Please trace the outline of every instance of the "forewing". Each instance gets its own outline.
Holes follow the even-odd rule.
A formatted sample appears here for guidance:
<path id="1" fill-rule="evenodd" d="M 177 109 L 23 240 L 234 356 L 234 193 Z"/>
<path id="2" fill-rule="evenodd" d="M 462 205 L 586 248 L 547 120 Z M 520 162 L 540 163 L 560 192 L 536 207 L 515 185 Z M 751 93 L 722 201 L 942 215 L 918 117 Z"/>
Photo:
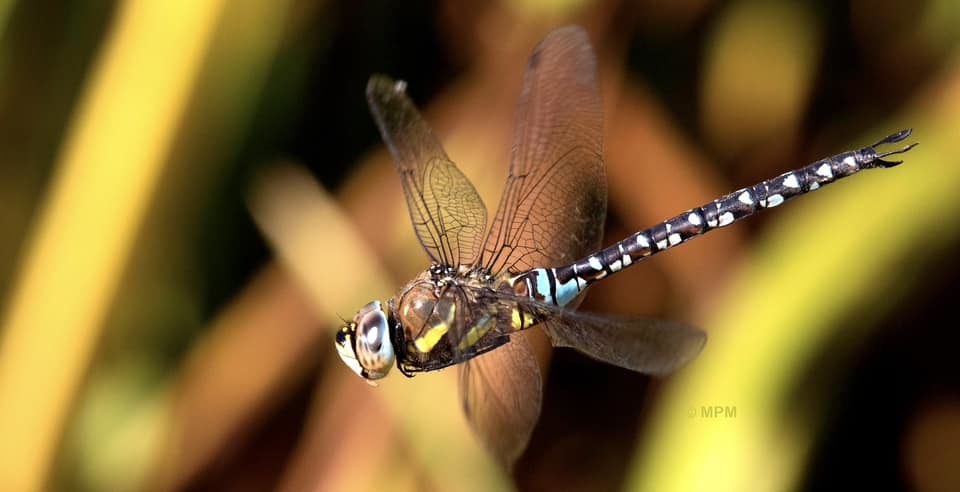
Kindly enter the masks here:
<path id="1" fill-rule="evenodd" d="M 566 264 L 588 254 L 599 247 L 606 213 L 606 183 L 602 160 L 602 114 L 596 79 L 596 60 L 586 34 L 580 27 L 570 26 L 553 31 L 533 50 L 526 72 L 515 121 L 515 135 L 508 178 L 498 209 L 485 242 L 481 264 L 494 273 L 505 271 L 520 272 L 531 268 Z"/>
<path id="2" fill-rule="evenodd" d="M 491 453 L 507 468 L 511 468 L 526 448 L 540 414 L 542 399 L 542 378 L 531 343 L 527 338 L 531 333 L 521 332 L 512 335 L 509 343 L 474 358 L 459 366 L 461 399 L 465 416 L 474 433 Z"/>
<path id="3" fill-rule="evenodd" d="M 478 193 L 469 181 L 449 158 L 405 92 L 405 83 L 380 75 L 373 75 L 367 84 L 367 96 L 371 111 L 383 137 L 394 158 L 414 228 L 420 242 L 434 263 L 453 266 L 474 263 L 479 252 L 486 222 L 486 209 Z"/>

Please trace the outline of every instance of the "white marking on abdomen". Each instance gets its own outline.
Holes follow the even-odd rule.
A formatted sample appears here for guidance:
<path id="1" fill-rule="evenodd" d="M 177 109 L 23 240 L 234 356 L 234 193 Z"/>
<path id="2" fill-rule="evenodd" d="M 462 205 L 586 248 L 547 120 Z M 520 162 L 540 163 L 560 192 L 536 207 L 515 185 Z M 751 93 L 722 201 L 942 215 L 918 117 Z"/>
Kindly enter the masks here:
<path id="1" fill-rule="evenodd" d="M 829 163 L 825 163 L 817 169 L 816 174 L 825 177 L 830 178 L 833 176 L 832 169 Z"/>
<path id="2" fill-rule="evenodd" d="M 587 286 L 586 281 L 579 275 L 578 268 L 576 263 L 573 264 L 574 278 L 576 279 L 578 290 L 581 290 Z"/>
<path id="3" fill-rule="evenodd" d="M 767 202 L 767 208 L 773 208 L 784 202 L 783 196 L 779 194 L 775 194 L 768 197 Z"/>
<path id="4" fill-rule="evenodd" d="M 734 222 L 734 215 L 730 212 L 724 212 L 719 218 L 719 227 L 723 227 L 730 224 Z"/>
<path id="5" fill-rule="evenodd" d="M 791 188 L 799 188 L 799 183 L 796 177 L 796 175 L 792 174 L 790 174 L 783 182 L 784 186 Z"/>

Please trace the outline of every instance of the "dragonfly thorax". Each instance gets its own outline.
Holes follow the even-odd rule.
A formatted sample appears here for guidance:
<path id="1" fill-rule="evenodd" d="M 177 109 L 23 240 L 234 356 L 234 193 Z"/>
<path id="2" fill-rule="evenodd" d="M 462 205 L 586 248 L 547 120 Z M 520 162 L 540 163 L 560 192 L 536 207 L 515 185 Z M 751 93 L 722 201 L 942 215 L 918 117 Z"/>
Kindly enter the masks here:
<path id="1" fill-rule="evenodd" d="M 398 319 L 405 339 L 411 347 L 407 347 L 408 351 L 414 351 L 424 353 L 430 352 L 450 329 L 455 320 L 457 307 L 453 296 L 444 294 L 454 285 L 452 279 L 448 278 L 415 280 L 401 294 L 397 308 Z"/>
<path id="2" fill-rule="evenodd" d="M 508 338 L 501 332 L 492 330 L 498 323 L 498 306 L 487 299 L 498 289 L 507 287 L 505 283 L 482 269 L 433 265 L 403 287 L 398 295 L 389 302 L 390 320 L 398 367 L 406 375 L 443 368 L 463 361 L 505 343 Z"/>

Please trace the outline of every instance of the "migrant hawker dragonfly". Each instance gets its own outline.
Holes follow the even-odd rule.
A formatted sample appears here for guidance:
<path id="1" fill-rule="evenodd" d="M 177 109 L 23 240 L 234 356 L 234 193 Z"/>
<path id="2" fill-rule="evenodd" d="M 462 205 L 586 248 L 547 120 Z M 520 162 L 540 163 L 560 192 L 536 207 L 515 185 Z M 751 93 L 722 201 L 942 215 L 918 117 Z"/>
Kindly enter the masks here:
<path id="1" fill-rule="evenodd" d="M 606 211 L 606 184 L 602 156 L 602 120 L 594 53 L 583 29 L 569 26 L 552 32 L 534 49 L 529 61 L 518 106 L 514 140 L 508 178 L 497 212 L 488 229 L 486 208 L 476 190 L 448 156 L 406 94 L 404 82 L 373 75 L 367 86 L 368 102 L 379 129 L 395 160 L 415 232 L 432 265 L 401 289 L 393 299 L 368 303 L 335 336 L 339 356 L 354 372 L 371 382 L 386 376 L 394 364 L 406 376 L 459 364 L 461 396 L 466 416 L 476 434 L 503 463 L 511 466 L 526 446 L 540 411 L 543 383 L 532 349 L 521 331 L 534 327 L 543 330 L 555 347 L 571 347 L 606 363 L 653 375 L 666 375 L 698 356 L 707 338 L 702 331 L 678 322 L 631 317 L 616 317 L 575 311 L 579 296 L 589 285 L 659 252 L 867 168 L 890 167 L 900 163 L 883 158 L 909 150 L 912 146 L 881 153 L 873 147 L 903 141 L 911 130 L 897 132 L 869 147 L 839 154 L 716 199 L 600 250 L 600 242 Z"/>

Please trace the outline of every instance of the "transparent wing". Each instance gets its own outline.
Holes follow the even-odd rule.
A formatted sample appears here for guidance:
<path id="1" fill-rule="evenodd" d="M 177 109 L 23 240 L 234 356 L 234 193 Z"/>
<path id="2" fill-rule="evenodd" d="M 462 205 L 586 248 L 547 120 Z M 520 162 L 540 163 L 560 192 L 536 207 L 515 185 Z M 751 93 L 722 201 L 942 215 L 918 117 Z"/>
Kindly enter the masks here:
<path id="1" fill-rule="evenodd" d="M 434 263 L 457 267 L 463 264 L 473 264 L 478 257 L 486 221 L 486 209 L 479 195 L 469 181 L 449 158 L 405 92 L 405 83 L 379 75 L 373 75 L 367 84 L 367 96 L 371 111 L 383 137 L 394 158 L 401 181 L 412 222 L 419 241 Z"/>
<path id="2" fill-rule="evenodd" d="M 554 266 L 569 263 L 599 248 L 606 211 L 606 183 L 602 160 L 602 115 L 596 80 L 596 65 L 594 53 L 585 32 L 580 27 L 571 26 L 552 31 L 534 50 L 529 61 L 516 114 L 514 143 L 506 186 L 483 248 L 481 264 L 495 274 L 506 270 L 517 272 L 536 267 Z"/>
<path id="3" fill-rule="evenodd" d="M 682 367 L 698 356 L 706 342 L 706 333 L 697 328 L 681 322 L 636 316 L 619 316 L 603 315 L 566 309 L 531 299 L 501 294 L 501 302 L 519 304 L 522 309 L 546 321 L 541 324 L 553 346 L 572 348 L 603 362 L 638 372 L 659 376 L 667 375 Z"/>
<path id="4" fill-rule="evenodd" d="M 660 376 L 669 374 L 689 363 L 700 353 L 706 341 L 706 334 L 701 330 L 676 321 L 636 317 L 610 317 L 577 312 L 576 316 L 565 316 L 560 320 L 554 320 L 543 327 L 554 347 L 570 347 L 601 361 L 638 372 Z"/>
<path id="5" fill-rule="evenodd" d="M 465 416 L 474 433 L 501 464 L 510 469 L 526 448 L 540 414 L 542 399 L 542 376 L 531 344 L 528 340 L 529 333 L 521 332 L 512 335 L 509 343 L 476 357 L 459 366 L 461 399 Z"/>
<path id="6" fill-rule="evenodd" d="M 594 55 L 586 35 L 579 27 L 568 27 L 551 32 L 534 50 L 530 58 L 517 110 L 515 136 L 508 178 L 498 210 L 484 244 L 480 264 L 495 275 L 506 270 L 520 271 L 535 267 L 566 264 L 599 248 L 606 211 L 606 185 L 602 162 L 602 117 L 596 83 L 596 67 Z M 542 398 L 542 376 L 529 340 L 533 332 L 510 333 L 511 342 L 461 364 L 461 394 L 467 419 L 476 434 L 497 458 L 509 468 L 526 448 L 540 413 Z M 474 303 L 497 306 L 497 329 L 510 325 L 511 304 L 488 292 L 470 299 Z"/>
<path id="7" fill-rule="evenodd" d="M 461 347 L 461 343 L 467 343 L 464 339 L 472 328 L 485 325 L 489 323 L 494 324 L 498 322 L 496 299 L 490 296 L 490 290 L 464 285 L 452 285 L 446 288 L 444 295 L 451 295 L 456 304 L 455 321 L 450 326 L 446 336 L 450 342 L 454 360 L 460 362 L 469 360 L 472 355 L 474 346 Z"/>

